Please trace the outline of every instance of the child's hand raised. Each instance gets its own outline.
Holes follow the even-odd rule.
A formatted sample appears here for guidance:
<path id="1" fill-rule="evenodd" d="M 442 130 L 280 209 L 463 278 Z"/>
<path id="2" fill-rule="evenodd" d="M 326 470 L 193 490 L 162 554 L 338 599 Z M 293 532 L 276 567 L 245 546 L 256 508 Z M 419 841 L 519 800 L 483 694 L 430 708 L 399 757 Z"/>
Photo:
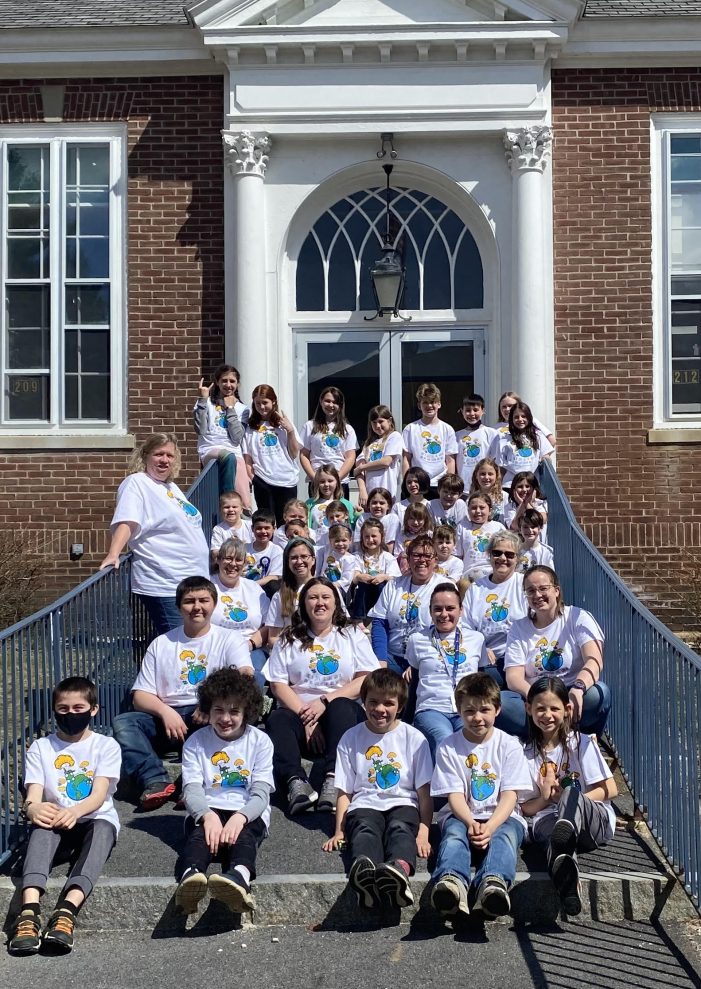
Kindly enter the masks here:
<path id="1" fill-rule="evenodd" d="M 212 385 L 205 385 L 205 379 L 201 378 L 198 386 L 200 397 L 205 399 L 210 397 L 212 388 Z"/>
<path id="2" fill-rule="evenodd" d="M 326 840 L 322 845 L 322 849 L 326 852 L 331 852 L 341 850 L 345 847 L 345 841 L 343 832 L 341 831 L 335 833 L 332 837 Z"/>

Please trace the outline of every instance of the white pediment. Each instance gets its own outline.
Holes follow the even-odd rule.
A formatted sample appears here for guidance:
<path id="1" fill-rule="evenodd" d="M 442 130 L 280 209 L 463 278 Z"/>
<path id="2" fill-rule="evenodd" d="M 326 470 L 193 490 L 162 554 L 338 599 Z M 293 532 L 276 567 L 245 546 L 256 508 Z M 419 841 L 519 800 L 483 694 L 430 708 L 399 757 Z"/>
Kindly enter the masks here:
<path id="1" fill-rule="evenodd" d="M 523 21 L 573 23 L 581 14 L 584 4 L 581 0 L 511 0 L 505 3 L 498 0 L 198 0 L 187 5 L 188 16 L 199 28 L 220 30 L 277 26 L 357 29 L 361 25 L 389 28 L 395 26 L 400 29 L 420 25 L 459 25 L 501 23 L 505 21 Z"/>

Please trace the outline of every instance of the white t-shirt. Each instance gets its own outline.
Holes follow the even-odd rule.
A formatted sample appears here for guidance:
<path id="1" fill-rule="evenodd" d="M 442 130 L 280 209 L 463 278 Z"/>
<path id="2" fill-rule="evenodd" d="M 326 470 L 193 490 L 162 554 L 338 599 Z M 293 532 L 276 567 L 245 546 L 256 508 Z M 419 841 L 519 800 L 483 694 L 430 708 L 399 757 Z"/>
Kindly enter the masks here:
<path id="1" fill-rule="evenodd" d="M 271 628 L 275 628 L 279 629 L 291 625 L 290 616 L 282 616 L 282 609 L 281 592 L 277 591 L 271 598 L 267 616 L 266 625 Z M 297 589 L 295 597 L 295 609 L 298 605 L 299 599 L 302 587 Z"/>
<path id="2" fill-rule="evenodd" d="M 604 642 L 604 633 L 590 613 L 575 606 L 565 606 L 563 615 L 559 616 L 547 627 L 537 629 L 529 617 L 522 617 L 511 625 L 506 643 L 505 670 L 511 667 L 525 667 L 524 674 L 529 685 L 542 676 L 560 676 L 568 687 L 577 679 L 584 663 L 581 651 L 582 646 L 591 641 Z"/>
<path id="3" fill-rule="evenodd" d="M 207 425 L 205 431 L 198 435 L 197 451 L 201 460 L 205 459 L 210 452 L 223 449 L 227 450 L 239 457 L 243 456 L 241 446 L 233 444 L 229 438 L 226 422 L 226 406 L 221 402 L 214 403 L 208 398 L 206 403 Z M 238 400 L 233 406 L 243 427 L 246 424 L 249 412 L 249 408 Z M 195 403 L 196 410 L 199 403 Z"/>
<path id="4" fill-rule="evenodd" d="M 442 525 L 448 525 L 455 530 L 459 523 L 467 518 L 467 510 L 465 502 L 459 499 L 448 509 L 444 508 L 439 499 L 434 499 L 429 502 L 429 510 L 435 522 L 435 526 Z"/>
<path id="5" fill-rule="evenodd" d="M 494 727 L 491 737 L 480 743 L 470 742 L 461 730 L 445 738 L 438 746 L 436 752 L 436 764 L 431 787 L 432 796 L 446 796 L 451 793 L 462 793 L 475 820 L 483 821 L 489 819 L 496 808 L 500 794 L 504 791 L 516 791 L 518 800 L 524 799 L 524 794 L 530 793 L 532 785 L 525 757 L 519 740 Z M 516 807 L 510 816 L 518 821 L 526 830 L 526 823 L 521 813 L 517 802 Z M 438 820 L 441 824 L 452 813 L 447 803 L 438 813 Z"/>
<path id="6" fill-rule="evenodd" d="M 501 583 L 493 583 L 489 576 L 481 578 L 469 587 L 464 599 L 462 613 L 465 624 L 484 635 L 487 647 L 493 651 L 498 658 L 503 658 L 506 649 L 507 635 L 512 622 L 527 615 L 527 607 L 523 589 L 523 576 L 515 572 L 509 579 Z"/>
<path id="7" fill-rule="evenodd" d="M 241 519 L 238 527 L 233 527 L 228 522 L 223 522 L 213 527 L 210 543 L 210 550 L 218 550 L 225 541 L 232 538 L 236 538 L 245 544 L 251 541 L 252 537 L 252 531 L 250 523 L 246 519 Z"/>
<path id="8" fill-rule="evenodd" d="M 559 782 L 568 777 L 574 781 L 572 785 L 584 793 L 594 785 L 613 776 L 601 753 L 597 743 L 587 735 L 579 735 L 579 746 L 575 736 L 571 733 L 566 747 L 559 745 L 546 753 L 547 761 L 554 766 L 557 778 Z M 539 775 L 545 776 L 546 768 L 541 755 L 531 744 L 525 748 L 525 755 L 532 783 L 532 790 L 522 801 L 535 798 L 541 794 L 537 784 Z M 530 820 L 532 825 L 550 815 L 557 816 L 558 806 L 553 804 L 537 812 Z M 599 801 L 606 810 L 610 826 L 609 839 L 613 837 L 615 830 L 615 812 L 610 801 Z"/>
<path id="9" fill-rule="evenodd" d="M 488 660 L 483 635 L 460 623 L 457 629 L 459 641 L 456 663 L 455 632 L 443 638 L 438 635 L 433 626 L 412 636 L 408 642 L 405 657 L 410 666 L 418 671 L 416 711 L 433 710 L 445 713 L 457 713 L 454 697 L 455 687 L 462 677 L 477 672 L 479 666 L 487 666 Z"/>
<path id="10" fill-rule="evenodd" d="M 119 486 L 115 511 L 111 524 L 112 531 L 121 522 L 135 523 L 137 528 L 128 545 L 134 553 L 131 571 L 131 586 L 135 593 L 151 596 L 174 597 L 177 584 L 186 577 L 194 575 L 208 576 L 209 570 L 209 553 L 202 527 L 202 517 L 198 510 L 188 502 L 180 489 L 172 482 L 165 483 L 154 480 L 143 471 L 127 476 Z"/>
<path id="11" fill-rule="evenodd" d="M 538 541 L 534 546 L 530 548 L 522 547 L 519 554 L 518 572 L 525 573 L 530 566 L 540 565 L 548 566 L 554 569 L 554 558 L 552 548 Z"/>
<path id="12" fill-rule="evenodd" d="M 504 468 L 505 472 L 501 482 L 505 488 L 509 487 L 515 475 L 524 471 L 535 472 L 539 464 L 544 457 L 553 452 L 553 448 L 546 436 L 538 431 L 538 449 L 534 449 L 528 445 L 517 448 L 507 429 L 506 433 L 497 433 L 490 448 L 489 456 L 493 458 L 500 468 Z"/>
<path id="13" fill-rule="evenodd" d="M 519 506 L 511 500 L 506 493 L 503 502 L 503 514 L 504 526 L 511 529 L 511 524 L 518 510 Z M 545 501 L 536 498 L 531 507 L 543 514 L 544 520 L 547 518 L 547 505 Z"/>
<path id="14" fill-rule="evenodd" d="M 120 828 L 118 815 L 113 803 L 113 797 L 120 777 L 121 763 L 121 748 L 114 738 L 91 731 L 86 739 L 76 742 L 62 741 L 56 733 L 34 740 L 26 754 L 24 781 L 25 785 L 38 784 L 43 787 L 42 801 L 52 802 L 63 808 L 78 809 L 81 801 L 91 795 L 94 778 L 98 777 L 107 778 L 109 782 L 106 798 L 98 809 L 81 817 L 80 820 L 105 820 L 113 825 L 117 835 Z"/>
<path id="15" fill-rule="evenodd" d="M 424 736 L 413 727 L 400 720 L 393 729 L 383 734 L 372 732 L 364 722 L 346 731 L 338 744 L 335 769 L 335 786 L 352 797 L 348 814 L 360 808 L 384 811 L 397 806 L 412 806 L 418 809 L 417 789 L 431 781 L 433 769 L 429 746 Z"/>
<path id="16" fill-rule="evenodd" d="M 349 551 L 340 556 L 327 544 L 326 546 L 317 550 L 316 557 L 316 576 L 322 576 L 337 584 L 343 591 L 347 591 L 350 586 L 354 569 L 355 557 Z"/>
<path id="17" fill-rule="evenodd" d="M 431 623 L 429 608 L 430 597 L 434 588 L 440 583 L 445 582 L 445 577 L 433 575 L 428 582 L 422 585 L 416 585 L 412 580 L 411 575 L 407 574 L 395 580 L 386 582 L 378 600 L 369 613 L 369 617 L 387 620 L 389 627 L 388 647 L 390 655 L 403 656 L 409 637 L 415 632 L 429 627 Z"/>
<path id="18" fill-rule="evenodd" d="M 383 488 L 387 490 L 395 497 L 399 486 L 403 446 L 401 433 L 393 431 L 381 439 L 379 437 L 370 444 L 364 447 L 357 459 L 357 464 L 372 463 L 386 457 L 392 457 L 392 462 L 389 466 L 382 469 L 365 472 L 363 476 L 368 495 L 377 488 Z"/>
<path id="19" fill-rule="evenodd" d="M 172 707 L 184 707 L 197 704 L 197 686 L 211 673 L 220 668 L 231 667 L 250 669 L 252 665 L 247 641 L 240 633 L 212 624 L 207 634 L 196 638 L 187 638 L 182 625 L 155 638 L 148 647 L 132 689 L 156 695 L 162 702 Z"/>
<path id="20" fill-rule="evenodd" d="M 243 444 L 243 451 L 251 457 L 254 474 L 271 486 L 291 487 L 298 482 L 298 467 L 295 459 L 290 456 L 288 446 L 288 434 L 282 426 L 275 428 L 264 422 L 256 430 L 249 425 L 246 429 Z M 299 436 L 295 430 L 294 436 L 299 443 Z"/>
<path id="21" fill-rule="evenodd" d="M 447 473 L 446 456 L 457 455 L 458 449 L 454 428 L 439 419 L 429 425 L 420 420 L 406 426 L 402 432 L 403 449 L 411 456 L 411 465 L 423 468 L 428 474 L 433 485 Z"/>
<path id="22" fill-rule="evenodd" d="M 211 619 L 211 624 L 238 631 L 247 640 L 266 623 L 269 607 L 269 600 L 262 588 L 253 581 L 240 578 L 236 588 L 227 587 L 217 574 L 211 578 L 218 591 L 218 601 Z"/>
<path id="23" fill-rule="evenodd" d="M 394 556 L 387 551 L 381 551 L 377 557 L 371 557 L 365 554 L 359 552 L 354 554 L 353 559 L 353 572 L 358 572 L 374 576 L 381 574 L 386 574 L 392 577 L 397 578 L 401 576 L 401 572 L 398 564 Z"/>
<path id="24" fill-rule="evenodd" d="M 393 544 L 398 537 L 401 527 L 398 516 L 391 512 L 379 519 L 384 531 L 384 540 L 386 544 Z M 374 517 L 366 512 L 360 515 L 356 522 L 353 537 L 353 544 L 356 552 L 360 546 L 362 524 L 369 518 Z"/>
<path id="25" fill-rule="evenodd" d="M 456 535 L 456 552 L 462 556 L 464 573 L 478 567 L 487 567 L 487 573 L 491 572 L 491 562 L 487 554 L 487 546 L 492 535 L 497 532 L 504 531 L 504 526 L 498 522 L 487 522 L 479 526 L 469 520 L 464 520 L 458 527 Z"/>
<path id="26" fill-rule="evenodd" d="M 456 582 L 462 578 L 464 570 L 463 565 L 463 561 L 457 556 L 451 556 L 444 562 L 437 561 L 435 571 L 435 575 L 445 577 L 450 580 Z"/>
<path id="27" fill-rule="evenodd" d="M 253 544 L 249 543 L 246 548 L 246 557 L 242 575 L 245 579 L 256 581 L 268 576 L 281 576 L 283 565 L 283 551 L 277 546 L 271 540 L 265 549 L 258 550 L 254 549 Z"/>
<path id="28" fill-rule="evenodd" d="M 481 425 L 476 428 L 467 428 L 459 430 L 456 434 L 458 449 L 456 467 L 457 472 L 464 482 L 466 491 L 470 490 L 473 475 L 476 464 L 486 457 L 496 430 L 485 425 Z"/>
<path id="29" fill-rule="evenodd" d="M 194 783 L 201 785 L 210 808 L 235 811 L 240 810 L 249 802 L 251 784 L 263 782 L 274 788 L 273 771 L 273 745 L 267 734 L 248 724 L 240 738 L 228 741 L 219 737 L 213 727 L 209 726 L 197 730 L 185 741 L 182 751 L 182 778 L 183 786 Z M 261 816 L 265 826 L 269 826 L 271 813 L 269 805 Z"/>
<path id="30" fill-rule="evenodd" d="M 314 420 L 309 420 L 304 425 L 300 434 L 302 448 L 310 451 L 309 458 L 312 466 L 315 471 L 324 464 L 332 464 L 339 472 L 347 454 L 356 450 L 358 444 L 355 431 L 350 424 L 346 424 L 346 435 L 344 439 L 336 431 L 336 423 L 327 423 L 325 428 L 314 433 Z"/>
<path id="31" fill-rule="evenodd" d="M 278 640 L 262 672 L 268 682 L 288 684 L 303 702 L 307 702 L 334 691 L 350 682 L 357 673 L 365 673 L 379 668 L 379 663 L 371 647 L 368 637 L 358 628 L 350 626 L 342 631 L 334 627 L 324 638 L 316 637 L 309 649 L 303 649 L 299 642 L 287 643 Z"/>
<path id="32" fill-rule="evenodd" d="M 276 528 L 272 540 L 274 544 L 284 550 L 291 537 L 288 537 L 285 533 L 285 525 Z M 308 528 L 308 535 L 303 537 L 313 544 L 316 542 L 316 535 L 314 531 Z"/>

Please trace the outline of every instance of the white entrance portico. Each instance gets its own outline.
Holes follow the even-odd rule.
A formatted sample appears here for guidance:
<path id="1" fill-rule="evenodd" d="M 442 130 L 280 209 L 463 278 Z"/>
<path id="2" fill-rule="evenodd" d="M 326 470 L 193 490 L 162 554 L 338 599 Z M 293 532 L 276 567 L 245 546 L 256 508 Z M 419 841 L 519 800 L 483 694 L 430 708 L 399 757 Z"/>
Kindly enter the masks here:
<path id="1" fill-rule="evenodd" d="M 308 343 L 326 340 L 341 350 L 374 334 L 381 352 L 384 340 L 400 361 L 399 336 L 409 344 L 447 342 L 472 346 L 471 366 L 465 365 L 465 379 L 484 391 L 491 420 L 498 393 L 509 387 L 521 392 L 541 419 L 552 424 L 554 413 L 550 150 L 549 70 L 582 6 L 574 0 L 499 3 L 488 0 L 277 0 L 201 0 L 189 12 L 205 43 L 229 71 L 223 138 L 227 156 L 226 201 L 227 354 L 241 369 L 244 393 L 264 380 L 276 387 L 282 403 L 299 421 L 307 416 L 311 378 L 321 372 L 309 363 Z M 326 277 L 346 285 L 334 305 L 326 286 L 321 305 L 308 309 L 310 291 L 299 292 L 300 276 L 311 277 L 304 243 L 320 219 L 354 197 L 373 196 L 385 181 L 377 154 L 383 132 L 392 133 L 398 154 L 392 176 L 395 232 L 405 246 L 417 237 L 410 222 L 425 224 L 430 249 L 422 254 L 415 242 L 407 268 L 407 290 L 402 314 L 413 317 L 408 325 L 384 316 L 372 322 L 363 278 L 374 234 L 363 245 L 349 227 L 338 234 L 347 244 L 319 258 Z M 451 254 L 452 288 L 446 293 L 419 290 L 410 280 L 436 286 L 442 206 L 466 227 L 483 269 L 483 296 L 462 306 L 454 288 L 468 278 L 466 255 Z M 405 372 L 395 370 L 379 385 L 384 400 L 399 401 Z M 400 195 L 433 204 L 415 222 L 400 214 Z"/>

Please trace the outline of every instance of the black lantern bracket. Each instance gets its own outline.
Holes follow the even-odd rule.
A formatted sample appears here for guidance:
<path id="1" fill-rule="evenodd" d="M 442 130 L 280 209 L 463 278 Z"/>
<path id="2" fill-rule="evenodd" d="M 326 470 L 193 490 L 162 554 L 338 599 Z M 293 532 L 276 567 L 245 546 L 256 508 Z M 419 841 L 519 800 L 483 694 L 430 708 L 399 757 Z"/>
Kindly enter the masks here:
<path id="1" fill-rule="evenodd" d="M 390 230 L 390 179 L 394 165 L 387 163 L 382 166 L 386 176 L 386 205 L 384 243 L 381 256 L 370 268 L 373 292 L 377 309 L 375 315 L 363 317 L 365 321 L 373 321 L 379 317 L 388 315 L 397 318 L 403 322 L 411 322 L 411 317 L 403 317 L 398 310 L 404 295 L 406 272 L 400 253 L 392 245 Z M 391 139 L 392 135 L 382 134 L 383 151 L 378 153 L 378 157 L 383 157 L 386 153 L 384 147 L 387 138 Z M 396 158 L 396 153 L 392 147 L 391 156 Z"/>

